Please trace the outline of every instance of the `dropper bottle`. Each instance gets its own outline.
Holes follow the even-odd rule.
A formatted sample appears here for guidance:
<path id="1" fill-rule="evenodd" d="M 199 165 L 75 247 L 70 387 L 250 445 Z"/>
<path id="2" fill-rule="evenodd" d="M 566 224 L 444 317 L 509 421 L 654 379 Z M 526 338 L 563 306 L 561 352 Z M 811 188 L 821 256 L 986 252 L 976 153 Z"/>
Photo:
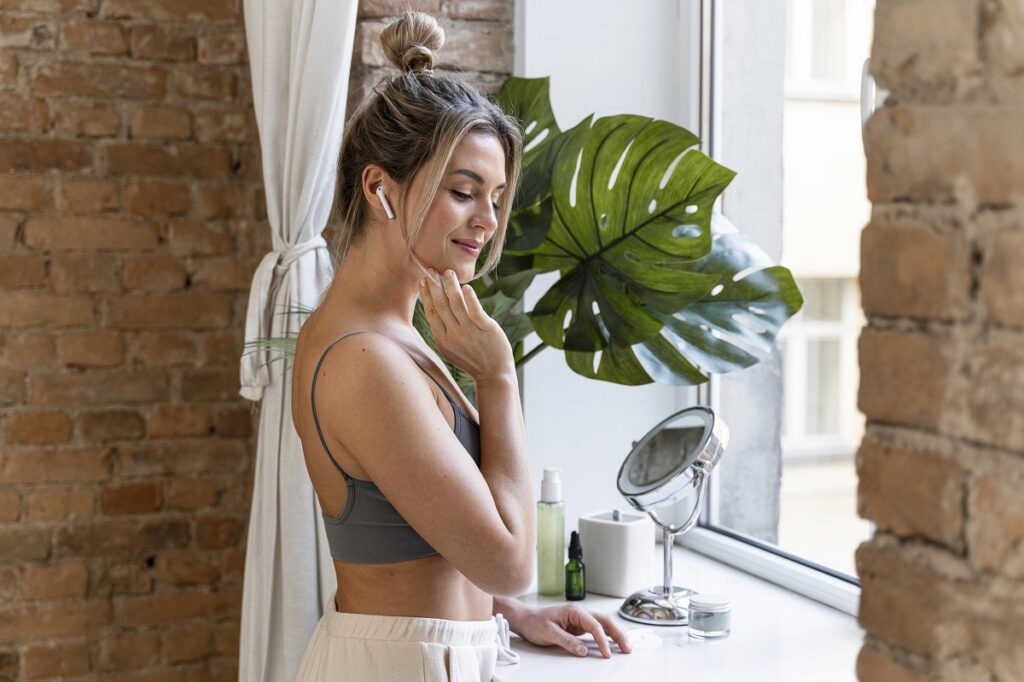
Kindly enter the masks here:
<path id="1" fill-rule="evenodd" d="M 569 560 L 565 566 L 565 599 L 570 600 L 583 600 L 586 595 L 585 568 L 582 557 L 582 549 L 579 535 L 577 531 L 572 531 L 569 549 Z"/>
<path id="2" fill-rule="evenodd" d="M 537 530 L 538 590 L 539 594 L 548 596 L 561 595 L 564 589 L 563 563 L 565 555 L 564 515 L 565 508 L 559 475 L 561 468 L 544 468 L 541 488 L 541 495 L 537 508 Z"/>

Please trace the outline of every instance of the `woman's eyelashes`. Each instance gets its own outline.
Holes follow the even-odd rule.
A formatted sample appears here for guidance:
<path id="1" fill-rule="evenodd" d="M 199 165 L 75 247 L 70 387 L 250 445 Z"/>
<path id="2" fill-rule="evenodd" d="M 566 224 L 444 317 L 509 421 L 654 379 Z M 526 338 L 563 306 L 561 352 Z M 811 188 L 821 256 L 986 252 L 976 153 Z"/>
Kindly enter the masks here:
<path id="1" fill-rule="evenodd" d="M 456 196 L 460 201 L 465 201 L 473 199 L 472 195 L 468 194 L 455 190 L 450 190 L 452 194 Z M 492 202 L 492 206 L 496 212 L 501 208 L 499 204 Z"/>

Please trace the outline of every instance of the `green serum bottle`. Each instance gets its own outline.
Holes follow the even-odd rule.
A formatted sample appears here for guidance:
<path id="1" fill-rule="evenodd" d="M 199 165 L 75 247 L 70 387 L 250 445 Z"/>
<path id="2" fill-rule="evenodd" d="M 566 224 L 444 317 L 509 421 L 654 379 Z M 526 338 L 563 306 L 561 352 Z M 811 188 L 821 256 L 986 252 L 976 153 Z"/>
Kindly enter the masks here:
<path id="1" fill-rule="evenodd" d="M 563 578 L 563 565 L 565 554 L 564 516 L 565 510 L 558 468 L 544 468 L 540 497 L 537 508 L 537 562 L 538 590 L 539 594 L 548 596 L 561 595 L 564 589 Z"/>
<path id="2" fill-rule="evenodd" d="M 586 595 L 585 567 L 582 558 L 582 549 L 578 532 L 572 530 L 569 549 L 569 560 L 565 566 L 565 599 L 570 600 L 583 600 Z"/>

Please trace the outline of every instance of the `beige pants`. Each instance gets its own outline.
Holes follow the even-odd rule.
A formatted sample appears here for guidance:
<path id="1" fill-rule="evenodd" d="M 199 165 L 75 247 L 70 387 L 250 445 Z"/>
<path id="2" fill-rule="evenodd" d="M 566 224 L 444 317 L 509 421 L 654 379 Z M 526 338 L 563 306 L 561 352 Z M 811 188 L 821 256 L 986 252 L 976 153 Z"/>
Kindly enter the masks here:
<path id="1" fill-rule="evenodd" d="M 510 664 L 518 661 L 518 655 L 510 649 L 507 623 L 500 614 L 483 621 L 460 621 L 431 618 L 356 614 L 335 611 L 333 594 L 327 608 L 313 632 L 302 657 L 294 682 L 488 682 L 501 679 L 493 675 L 497 664 Z"/>

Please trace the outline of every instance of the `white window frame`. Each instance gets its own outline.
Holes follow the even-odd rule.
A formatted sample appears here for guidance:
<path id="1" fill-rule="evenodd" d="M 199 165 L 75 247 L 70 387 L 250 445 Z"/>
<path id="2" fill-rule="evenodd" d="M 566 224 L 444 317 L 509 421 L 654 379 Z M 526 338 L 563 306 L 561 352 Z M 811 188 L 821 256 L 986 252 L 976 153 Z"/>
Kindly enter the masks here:
<path id="1" fill-rule="evenodd" d="M 676 539 L 683 546 L 849 614 L 857 616 L 860 594 L 859 580 L 845 576 L 834 570 L 788 553 L 781 549 L 718 526 L 713 499 L 718 493 L 717 476 L 712 476 L 708 498 L 699 526 Z M 721 43 L 716 0 L 702 0 L 701 23 L 702 48 L 701 63 L 701 117 L 700 134 L 703 152 L 714 156 L 716 130 L 713 122 L 716 118 L 715 83 Z M 719 378 L 713 375 L 709 382 L 698 389 L 698 402 L 718 410 Z M 758 149 L 751 148 L 749 169 L 764 166 L 757 157 Z M 729 0 L 730 3 L 745 4 L 760 3 L 764 0 Z"/>

